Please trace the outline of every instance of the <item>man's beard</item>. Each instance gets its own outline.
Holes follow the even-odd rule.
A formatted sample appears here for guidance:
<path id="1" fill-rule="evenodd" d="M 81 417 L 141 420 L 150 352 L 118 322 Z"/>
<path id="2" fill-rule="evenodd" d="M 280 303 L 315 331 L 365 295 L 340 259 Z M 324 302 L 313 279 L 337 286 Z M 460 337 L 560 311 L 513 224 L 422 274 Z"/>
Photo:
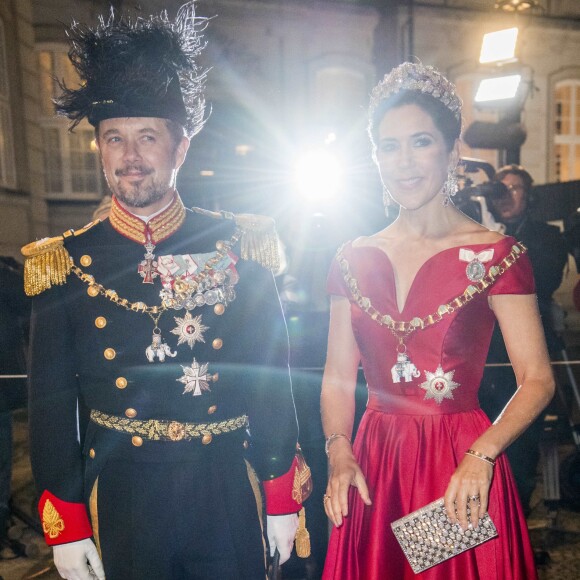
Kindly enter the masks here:
<path id="1" fill-rule="evenodd" d="M 163 183 L 154 179 L 147 186 L 143 182 L 134 184 L 126 188 L 120 181 L 114 181 L 114 187 L 110 187 L 118 200 L 130 207 L 137 208 L 144 208 L 153 204 L 163 198 L 171 187 L 170 183 Z M 146 177 L 152 172 L 140 167 L 139 169 L 143 171 Z M 115 172 L 115 176 L 123 175 L 123 170 L 119 170 Z"/>

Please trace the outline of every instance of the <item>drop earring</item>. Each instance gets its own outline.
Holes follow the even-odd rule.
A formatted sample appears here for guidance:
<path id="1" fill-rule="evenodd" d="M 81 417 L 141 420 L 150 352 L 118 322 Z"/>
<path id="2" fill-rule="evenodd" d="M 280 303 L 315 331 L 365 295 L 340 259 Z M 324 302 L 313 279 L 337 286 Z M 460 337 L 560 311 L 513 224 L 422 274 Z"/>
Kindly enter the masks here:
<path id="1" fill-rule="evenodd" d="M 383 198 L 383 202 L 385 213 L 389 218 L 389 214 L 388 209 L 393 203 L 393 201 L 390 194 L 388 190 L 384 185 L 383 188 L 383 192 L 382 194 Z"/>
<path id="2" fill-rule="evenodd" d="M 447 178 L 442 188 L 441 193 L 444 197 L 443 202 L 443 206 L 445 207 L 449 205 L 453 196 L 457 193 L 458 189 L 458 178 L 455 172 L 455 168 L 449 168 L 448 171 Z"/>

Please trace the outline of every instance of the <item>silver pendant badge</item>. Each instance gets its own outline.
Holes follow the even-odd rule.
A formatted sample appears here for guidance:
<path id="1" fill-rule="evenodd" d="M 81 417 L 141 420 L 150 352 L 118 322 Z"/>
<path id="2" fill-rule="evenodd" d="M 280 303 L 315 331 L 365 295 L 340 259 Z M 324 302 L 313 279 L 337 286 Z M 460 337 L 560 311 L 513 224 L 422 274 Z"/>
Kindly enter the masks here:
<path id="1" fill-rule="evenodd" d="M 169 346 L 164 342 L 162 342 L 161 332 L 159 328 L 155 327 L 153 331 L 152 341 L 151 345 L 146 348 L 145 354 L 149 362 L 154 363 L 156 358 L 161 362 L 165 361 L 166 356 L 173 357 L 177 356 L 177 352 L 172 352 Z"/>
<path id="2" fill-rule="evenodd" d="M 467 262 L 466 271 L 466 275 L 469 280 L 473 282 L 478 282 L 483 279 L 486 274 L 486 270 L 484 263 L 491 261 L 495 251 L 491 249 L 484 250 L 476 254 L 473 250 L 462 248 L 459 251 L 459 257 L 460 261 Z"/>
<path id="3" fill-rule="evenodd" d="M 406 352 L 397 352 L 397 361 L 391 369 L 393 383 L 399 383 L 403 380 L 405 382 L 411 382 L 415 378 L 420 377 L 420 372 L 410 360 Z"/>
<path id="4" fill-rule="evenodd" d="M 479 260 L 475 259 L 466 266 L 466 274 L 468 279 L 473 282 L 477 282 L 481 280 L 485 275 L 486 271 L 484 266 Z"/>

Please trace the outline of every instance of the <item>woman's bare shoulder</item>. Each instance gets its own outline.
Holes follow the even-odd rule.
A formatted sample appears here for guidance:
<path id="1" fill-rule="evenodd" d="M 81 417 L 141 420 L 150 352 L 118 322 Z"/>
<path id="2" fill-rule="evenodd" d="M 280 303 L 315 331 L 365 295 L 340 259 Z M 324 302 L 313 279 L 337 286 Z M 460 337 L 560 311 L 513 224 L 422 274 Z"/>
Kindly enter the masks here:
<path id="1" fill-rule="evenodd" d="M 492 230 L 473 220 L 467 216 L 463 215 L 461 221 L 461 225 L 457 232 L 458 245 L 464 244 L 468 245 L 487 244 L 494 244 L 506 238 L 501 232 Z"/>
<path id="2" fill-rule="evenodd" d="M 383 246 L 388 243 L 390 239 L 394 239 L 395 235 L 391 232 L 389 227 L 367 236 L 361 236 L 357 238 L 352 241 L 352 247 L 356 248 L 363 247 L 379 247 Z"/>

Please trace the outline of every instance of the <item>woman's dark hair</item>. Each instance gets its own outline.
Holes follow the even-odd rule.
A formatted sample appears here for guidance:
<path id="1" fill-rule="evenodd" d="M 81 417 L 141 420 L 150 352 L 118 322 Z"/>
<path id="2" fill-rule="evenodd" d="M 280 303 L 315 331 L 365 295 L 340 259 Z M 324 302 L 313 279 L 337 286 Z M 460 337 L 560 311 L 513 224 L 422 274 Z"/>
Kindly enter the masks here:
<path id="1" fill-rule="evenodd" d="M 375 150 L 378 142 L 378 131 L 380 123 L 387 112 L 393 109 L 406 105 L 416 105 L 426 112 L 432 119 L 436 127 L 442 134 L 444 138 L 447 150 L 451 151 L 456 141 L 459 137 L 461 133 L 461 118 L 456 118 L 455 114 L 451 111 L 440 101 L 430 95 L 411 90 L 403 90 L 380 102 L 371 114 L 369 125 L 369 134 Z"/>

